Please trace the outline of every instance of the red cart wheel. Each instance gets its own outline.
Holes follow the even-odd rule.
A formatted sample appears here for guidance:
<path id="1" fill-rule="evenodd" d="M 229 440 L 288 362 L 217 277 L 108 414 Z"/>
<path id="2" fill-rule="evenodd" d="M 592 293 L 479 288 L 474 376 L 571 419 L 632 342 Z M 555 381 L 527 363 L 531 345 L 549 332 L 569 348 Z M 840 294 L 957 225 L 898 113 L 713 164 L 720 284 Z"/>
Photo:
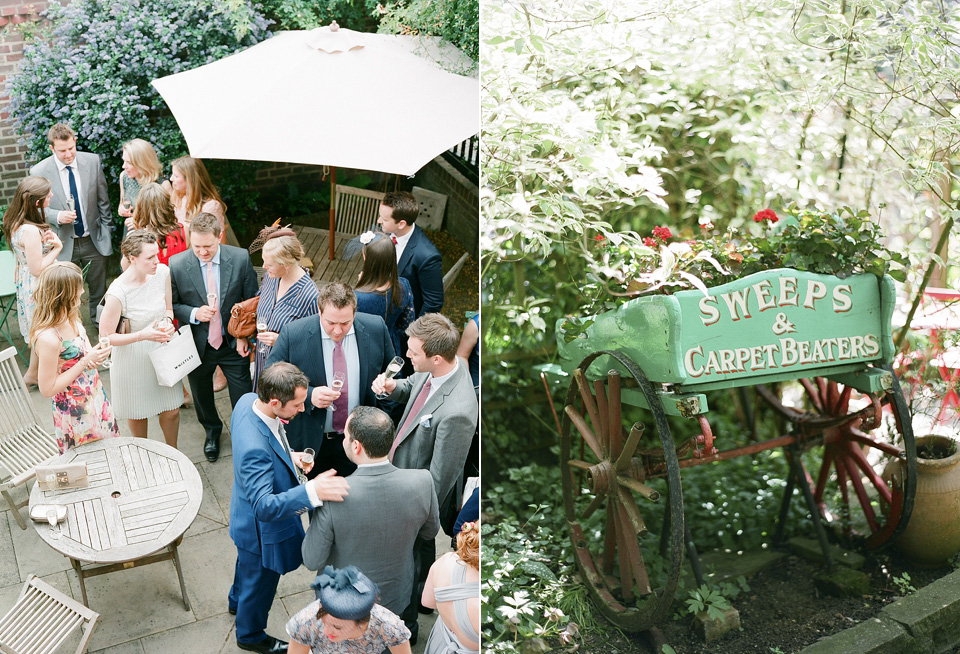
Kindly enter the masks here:
<path id="1" fill-rule="evenodd" d="M 806 412 L 785 408 L 777 402 L 773 405 L 795 424 L 800 447 L 806 452 L 805 461 L 815 461 L 815 475 L 806 475 L 825 525 L 847 546 L 875 549 L 894 542 L 908 522 L 915 494 L 917 473 L 916 452 L 909 411 L 895 376 L 893 376 L 893 388 L 878 398 L 859 394 L 856 390 L 825 378 L 800 379 L 808 404 Z M 887 424 L 880 426 L 885 408 L 889 410 Z"/>
<path id="2" fill-rule="evenodd" d="M 589 355 L 574 373 L 565 404 L 561 435 L 560 457 L 564 508 L 579 571 L 592 597 L 609 620 L 627 631 L 644 631 L 667 616 L 680 578 L 684 529 L 681 486 L 676 453 L 664 412 L 650 382 L 634 363 L 619 353 L 606 351 Z M 584 373 L 600 355 L 609 355 L 628 371 L 625 380 L 632 377 L 647 399 L 659 439 L 644 438 L 644 425 L 638 422 L 625 431 L 621 416 L 621 373 L 612 369 L 603 380 L 588 381 Z M 643 552 L 650 556 L 659 549 L 661 540 L 647 533 L 644 517 L 652 503 L 665 503 L 667 532 L 664 542 L 665 572 L 652 579 Z M 649 476 L 665 477 L 667 491 L 663 495 L 645 484 Z"/>

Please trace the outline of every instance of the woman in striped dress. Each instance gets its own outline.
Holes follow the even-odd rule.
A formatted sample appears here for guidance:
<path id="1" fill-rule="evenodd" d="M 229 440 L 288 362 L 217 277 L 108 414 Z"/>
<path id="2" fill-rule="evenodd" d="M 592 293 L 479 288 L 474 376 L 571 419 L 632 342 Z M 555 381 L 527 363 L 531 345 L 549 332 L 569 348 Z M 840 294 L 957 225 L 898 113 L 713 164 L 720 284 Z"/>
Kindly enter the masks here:
<path id="1" fill-rule="evenodd" d="M 305 253 L 293 230 L 282 228 L 273 233 L 263 245 L 263 266 L 266 272 L 258 293 L 259 299 L 257 307 L 257 338 L 253 391 L 256 392 L 259 375 L 264 368 L 271 348 L 275 343 L 282 328 L 293 320 L 319 314 L 317 286 L 299 263 Z"/>

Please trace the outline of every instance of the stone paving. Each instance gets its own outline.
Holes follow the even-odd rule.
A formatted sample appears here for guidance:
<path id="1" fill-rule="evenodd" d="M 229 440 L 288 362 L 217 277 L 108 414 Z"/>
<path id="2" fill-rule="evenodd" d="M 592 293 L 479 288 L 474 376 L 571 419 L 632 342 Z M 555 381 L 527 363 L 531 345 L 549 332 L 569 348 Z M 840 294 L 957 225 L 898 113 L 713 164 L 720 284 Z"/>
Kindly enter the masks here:
<path id="1" fill-rule="evenodd" d="M 101 614 L 88 651 L 103 654 L 215 653 L 230 654 L 241 652 L 235 641 L 233 617 L 227 611 L 227 593 L 232 582 L 236 550 L 228 534 L 228 516 L 233 474 L 229 429 L 230 399 L 225 391 L 217 394 L 217 405 L 221 416 L 226 416 L 219 461 L 207 463 L 202 451 L 204 435 L 193 408 L 182 410 L 178 447 L 197 465 L 205 490 L 199 513 L 179 548 L 191 609 L 185 611 L 173 562 L 163 562 L 86 579 L 90 607 Z M 4 502 L 0 516 L 0 616 L 13 605 L 27 576 L 33 573 L 80 602 L 79 582 L 67 559 L 42 542 L 28 519 L 27 531 L 21 531 Z M 287 619 L 315 598 L 309 586 L 315 575 L 303 567 L 282 577 L 270 614 L 268 633 L 286 640 L 284 626 Z M 35 390 L 30 395 L 47 428 L 53 431 L 49 401 Z M 420 617 L 420 638 L 413 654 L 420 653 L 435 619 L 436 613 Z M 449 551 L 450 539 L 441 532 L 437 539 L 437 553 Z M 150 420 L 149 437 L 162 442 L 162 436 L 155 418 Z M 62 652 L 75 651 L 76 638 L 62 647 Z M 101 374 L 109 394 L 109 371 Z M 19 487 L 14 497 L 20 501 L 27 496 Z M 130 436 L 127 424 L 120 424 L 121 435 Z"/>

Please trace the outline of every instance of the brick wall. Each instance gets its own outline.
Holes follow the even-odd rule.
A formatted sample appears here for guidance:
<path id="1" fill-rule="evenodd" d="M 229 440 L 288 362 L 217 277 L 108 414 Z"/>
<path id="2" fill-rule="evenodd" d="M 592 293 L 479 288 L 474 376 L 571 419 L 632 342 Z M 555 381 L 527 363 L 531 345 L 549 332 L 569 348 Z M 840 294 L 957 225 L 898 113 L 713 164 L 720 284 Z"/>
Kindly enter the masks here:
<path id="1" fill-rule="evenodd" d="M 479 187 L 468 180 L 442 157 L 438 156 L 416 174 L 415 182 L 419 186 L 448 196 L 443 228 L 454 237 L 467 252 L 475 253 L 479 252 Z"/>
<path id="2" fill-rule="evenodd" d="M 16 27 L 22 23 L 38 20 L 38 14 L 46 8 L 49 3 L 44 0 L 33 2 L 25 2 L 21 0 L 0 0 L 0 204 L 5 204 L 9 202 L 18 183 L 26 174 L 29 167 L 26 160 L 26 148 L 18 144 L 19 139 L 11 120 L 9 112 L 9 97 L 6 90 L 6 84 L 9 76 L 17 71 L 18 63 L 22 56 L 23 42 L 21 31 Z"/>

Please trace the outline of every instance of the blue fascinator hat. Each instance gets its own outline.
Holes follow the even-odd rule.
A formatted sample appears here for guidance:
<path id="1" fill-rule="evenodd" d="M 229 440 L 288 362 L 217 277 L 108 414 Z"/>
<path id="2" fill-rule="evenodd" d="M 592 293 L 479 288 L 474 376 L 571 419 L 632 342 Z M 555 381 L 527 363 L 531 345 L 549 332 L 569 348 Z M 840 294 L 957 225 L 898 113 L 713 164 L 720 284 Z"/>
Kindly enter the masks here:
<path id="1" fill-rule="evenodd" d="M 378 594 L 378 587 L 355 566 L 348 566 L 338 570 L 328 564 L 312 585 L 322 606 L 329 615 L 342 620 L 363 620 L 369 616 Z"/>

